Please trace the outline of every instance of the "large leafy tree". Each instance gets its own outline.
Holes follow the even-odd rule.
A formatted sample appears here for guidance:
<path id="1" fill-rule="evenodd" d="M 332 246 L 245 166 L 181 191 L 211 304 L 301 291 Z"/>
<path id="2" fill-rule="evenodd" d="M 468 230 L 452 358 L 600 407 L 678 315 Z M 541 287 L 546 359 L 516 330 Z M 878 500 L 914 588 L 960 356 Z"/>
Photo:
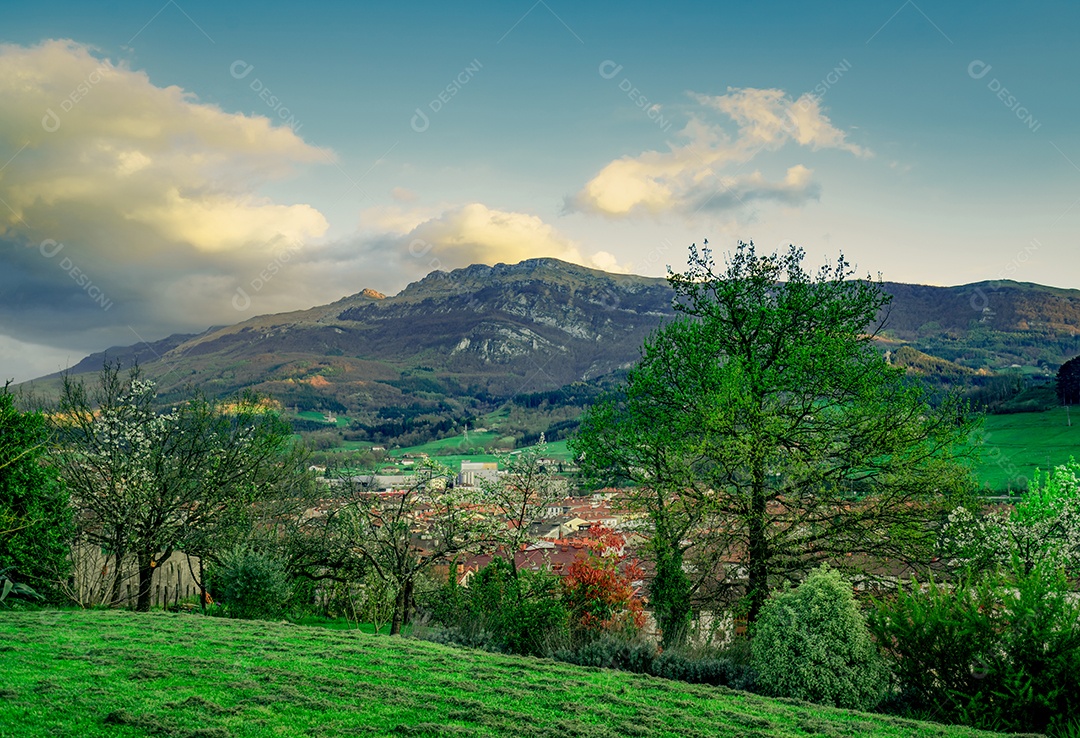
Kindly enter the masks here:
<path id="1" fill-rule="evenodd" d="M 1065 405 L 1080 405 L 1080 355 L 1065 362 L 1059 369 L 1057 375 L 1056 390 L 1060 402 Z"/>
<path id="2" fill-rule="evenodd" d="M 844 257 L 812 274 L 803 267 L 804 252 L 796 246 L 781 254 L 759 255 L 752 244 L 740 243 L 719 274 L 709 249 L 691 248 L 687 272 L 669 276 L 680 316 L 650 337 L 621 394 L 603 399 L 586 414 L 574 445 L 591 477 L 631 485 L 628 503 L 649 515 L 656 569 L 651 598 L 661 627 L 678 638 L 693 597 L 737 592 L 753 622 L 772 588 L 784 580 L 795 581 L 823 562 L 854 565 L 872 573 L 881 563 L 917 565 L 932 559 L 937 525 L 972 484 L 964 462 L 972 428 L 958 399 L 945 396 L 932 406 L 925 391 L 886 361 L 873 345 L 875 324 L 891 298 L 871 279 L 856 279 Z"/>
<path id="3" fill-rule="evenodd" d="M 117 365 L 104 366 L 97 387 L 89 391 L 83 383 L 65 376 L 57 421 L 60 444 L 58 459 L 79 515 L 80 529 L 89 541 L 106 548 L 114 559 L 112 602 L 120 600 L 120 572 L 129 556 L 134 559 L 138 573 L 138 610 L 149 610 L 155 566 L 176 551 L 190 546 L 205 554 L 210 542 L 221 539 L 256 506 L 279 495 L 302 472 L 300 454 L 292 442 L 291 427 L 253 395 L 228 403 L 215 403 L 195 394 L 166 413 L 156 412 L 154 383 L 142 379 L 136 366 L 125 376 Z"/>
<path id="4" fill-rule="evenodd" d="M 68 556 L 72 530 L 72 515 L 67 493 L 56 470 L 49 465 L 47 455 L 51 438 L 46 418 L 38 412 L 22 412 L 16 407 L 15 398 L 5 386 L 0 394 L 0 572 L 7 571 L 14 581 L 30 585 L 43 594 L 55 592 L 56 584 L 66 578 L 69 568 Z"/>

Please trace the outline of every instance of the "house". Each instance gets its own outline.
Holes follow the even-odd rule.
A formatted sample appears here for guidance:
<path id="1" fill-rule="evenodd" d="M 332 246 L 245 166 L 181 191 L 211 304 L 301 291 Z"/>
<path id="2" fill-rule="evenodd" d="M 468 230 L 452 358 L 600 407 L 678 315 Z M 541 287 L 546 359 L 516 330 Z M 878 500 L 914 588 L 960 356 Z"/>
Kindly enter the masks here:
<path id="1" fill-rule="evenodd" d="M 591 525 L 590 521 L 574 516 L 561 516 L 541 521 L 535 521 L 529 525 L 530 534 L 537 538 L 546 538 L 561 539 L 572 533 L 575 533 Z"/>
<path id="2" fill-rule="evenodd" d="M 462 460 L 460 472 L 457 478 L 457 485 L 462 486 L 471 487 L 482 481 L 491 482 L 497 481 L 498 477 L 498 465 L 494 462 L 474 462 Z"/>

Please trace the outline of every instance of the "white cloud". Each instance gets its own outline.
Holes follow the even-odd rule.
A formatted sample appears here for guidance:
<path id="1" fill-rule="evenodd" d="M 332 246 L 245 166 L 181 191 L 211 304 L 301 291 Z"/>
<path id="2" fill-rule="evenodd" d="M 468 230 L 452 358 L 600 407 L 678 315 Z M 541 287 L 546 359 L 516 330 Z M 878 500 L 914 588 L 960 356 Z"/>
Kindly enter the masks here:
<path id="1" fill-rule="evenodd" d="M 777 149 L 789 141 L 814 149 L 835 148 L 848 151 L 858 156 L 868 156 L 869 152 L 863 148 L 847 142 L 845 133 L 834 127 L 828 117 L 822 112 L 819 98 L 806 93 L 795 101 L 778 89 L 729 89 L 728 93 L 720 96 L 692 95 L 703 106 L 725 114 L 739 126 L 737 140 L 739 148 L 752 151 L 761 147 Z"/>
<path id="2" fill-rule="evenodd" d="M 251 248 L 279 235 L 292 239 L 304 239 L 323 234 L 328 224 L 319 212 L 307 205 L 278 205 L 250 194 L 256 185 L 288 175 L 296 165 L 325 161 L 328 155 L 303 141 L 291 129 L 273 126 L 267 118 L 228 113 L 199 101 L 178 87 L 157 88 L 143 73 L 95 56 L 91 48 L 68 41 L 47 41 L 36 47 L 0 46 L 0 96 L 5 102 L 0 118 L 0 145 L 11 155 L 22 148 L 0 178 L 0 195 L 10 207 L 0 210 L 0 235 L 38 236 L 71 241 L 86 234 L 87 218 L 121 233 L 139 228 L 141 236 L 157 236 L 159 244 L 184 243 L 199 251 L 214 252 Z"/>
<path id="3" fill-rule="evenodd" d="M 175 86 L 156 87 L 145 73 L 100 57 L 93 48 L 61 39 L 29 47 L 0 44 L 0 163 L 9 162 L 0 174 L 0 287 L 7 295 L 20 290 L 21 300 L 0 306 L 0 326 L 18 338 L 80 346 L 89 329 L 112 325 L 118 338 L 130 337 L 129 325 L 150 336 L 236 319 L 230 303 L 234 286 L 247 284 L 277 258 L 284 245 L 308 244 L 328 230 L 326 218 L 312 205 L 277 203 L 257 193 L 264 184 L 291 176 L 300 167 L 332 161 L 334 155 L 307 143 L 288 127 L 276 126 L 267 118 L 226 112 Z M 280 279 L 267 294 L 287 291 L 287 280 Z"/>
<path id="4" fill-rule="evenodd" d="M 635 157 L 627 156 L 609 163 L 576 194 L 565 202 L 568 210 L 618 217 L 644 213 L 654 215 L 669 212 L 691 213 L 729 209 L 757 200 L 773 200 L 794 206 L 818 197 L 820 189 L 812 180 L 811 170 L 800 164 L 789 167 L 783 180 L 770 181 L 759 171 L 740 173 L 740 169 L 763 150 L 776 151 L 790 142 L 815 150 L 827 148 L 841 149 L 859 156 L 870 156 L 870 151 L 848 142 L 845 133 L 835 127 L 821 109 L 819 99 L 807 94 L 794 101 L 779 89 L 730 89 L 722 96 L 691 95 L 700 106 L 680 133 L 682 145 L 670 145 L 668 151 L 647 151 Z M 734 136 L 705 116 L 719 113 L 737 125 Z"/>
<path id="5" fill-rule="evenodd" d="M 591 256 L 584 255 L 577 244 L 535 215 L 491 209 L 480 203 L 472 203 L 446 211 L 437 217 L 418 224 L 403 239 L 411 256 L 424 252 L 418 259 L 436 260 L 439 265 L 431 268 L 453 269 L 476 263 L 514 263 L 528 258 L 550 257 L 598 268 L 598 262 L 617 267 L 611 254 L 601 252 Z"/>

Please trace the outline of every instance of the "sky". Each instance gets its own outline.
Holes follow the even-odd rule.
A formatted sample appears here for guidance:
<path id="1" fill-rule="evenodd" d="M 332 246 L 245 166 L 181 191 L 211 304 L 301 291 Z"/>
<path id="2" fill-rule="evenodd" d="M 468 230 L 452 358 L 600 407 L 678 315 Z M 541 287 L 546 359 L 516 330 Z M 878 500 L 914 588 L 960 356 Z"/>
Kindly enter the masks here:
<path id="1" fill-rule="evenodd" d="M 66 368 L 91 352 L 330 302 L 368 287 L 391 295 L 430 271 L 550 256 L 605 270 L 660 276 L 685 266 L 688 245 L 707 239 L 720 257 L 742 239 L 767 252 L 800 244 L 814 265 L 843 253 L 859 272 L 892 281 L 949 285 L 1004 278 L 1080 289 L 1080 262 L 1072 239 L 1080 224 L 1080 102 L 1071 83 L 1080 77 L 1075 31 L 1080 25 L 1080 4 L 1065 2 L 858 1 L 827 4 L 525 0 L 383 4 L 127 0 L 20 3 L 0 1 L 0 375 L 18 382 Z"/>

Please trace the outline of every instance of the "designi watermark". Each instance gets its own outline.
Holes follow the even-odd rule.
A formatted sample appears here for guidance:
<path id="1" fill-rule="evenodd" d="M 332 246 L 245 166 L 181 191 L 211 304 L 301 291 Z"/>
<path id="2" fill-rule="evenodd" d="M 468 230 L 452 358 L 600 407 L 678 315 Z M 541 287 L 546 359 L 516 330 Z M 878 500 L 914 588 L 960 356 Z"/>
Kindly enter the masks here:
<path id="1" fill-rule="evenodd" d="M 625 93 L 627 97 L 633 104 L 644 112 L 647 118 L 655 122 L 660 129 L 666 133 L 671 129 L 671 122 L 662 115 L 660 105 L 651 101 L 625 76 L 617 84 L 619 90 Z M 600 77 L 606 80 L 611 80 L 619 76 L 624 67 L 611 59 L 603 61 L 599 66 L 598 70 Z"/>
<path id="2" fill-rule="evenodd" d="M 273 94 L 269 87 L 259 78 L 255 77 L 248 85 L 282 122 L 295 133 L 299 132 L 303 124 L 297 121 L 290 110 L 277 95 Z M 232 77 L 238 80 L 242 80 L 248 77 L 255 69 L 254 65 L 238 59 L 231 64 L 229 70 Z"/>
<path id="3" fill-rule="evenodd" d="M 292 257 L 302 249 L 302 245 L 298 241 L 281 252 L 248 283 L 247 287 L 251 290 L 250 294 L 244 287 L 237 287 L 232 302 L 234 309 L 240 312 L 248 310 L 252 304 L 251 295 L 259 292 L 281 271 L 284 265 L 290 261 Z"/>
<path id="4" fill-rule="evenodd" d="M 440 112 L 475 76 L 483 66 L 479 60 L 475 58 L 462 69 L 426 106 L 434 114 Z M 427 131 L 430 126 L 430 119 L 423 108 L 417 107 L 411 119 L 410 124 L 413 130 L 420 134 Z"/>
<path id="5" fill-rule="evenodd" d="M 1029 110 L 1011 93 L 997 77 L 991 77 L 986 86 L 1020 121 L 1026 125 L 1031 132 L 1036 132 L 1041 127 L 1042 123 L 1033 117 Z M 968 75 L 975 80 L 983 80 L 990 72 L 993 66 L 981 60 L 977 59 L 970 62 L 967 68 Z"/>
<path id="6" fill-rule="evenodd" d="M 1015 254 L 1012 260 L 1001 269 L 995 279 L 990 282 L 990 292 L 995 292 L 1001 287 L 1001 283 L 1012 276 L 1022 264 L 1028 261 L 1030 255 L 1039 249 L 1042 244 L 1038 239 L 1032 238 L 1029 244 Z M 972 309 L 985 315 L 991 314 L 989 297 L 981 287 L 977 287 L 973 292 L 970 302 Z"/>
<path id="7" fill-rule="evenodd" d="M 109 71 L 107 67 L 102 66 L 92 72 L 82 81 L 60 102 L 58 107 L 65 114 L 71 111 L 80 101 L 86 97 L 97 84 L 101 82 L 103 78 Z M 46 113 L 43 117 L 41 123 L 44 130 L 49 133 L 55 132 L 61 128 L 61 116 L 51 107 L 46 109 Z"/>
<path id="8" fill-rule="evenodd" d="M 106 312 L 112 307 L 113 303 L 82 269 L 74 263 L 70 257 L 64 255 L 59 262 L 60 268 L 71 277 L 74 282 Z M 66 245 L 51 239 L 46 239 L 39 244 L 39 251 L 45 258 L 52 259 L 59 255 L 64 249 Z"/>

